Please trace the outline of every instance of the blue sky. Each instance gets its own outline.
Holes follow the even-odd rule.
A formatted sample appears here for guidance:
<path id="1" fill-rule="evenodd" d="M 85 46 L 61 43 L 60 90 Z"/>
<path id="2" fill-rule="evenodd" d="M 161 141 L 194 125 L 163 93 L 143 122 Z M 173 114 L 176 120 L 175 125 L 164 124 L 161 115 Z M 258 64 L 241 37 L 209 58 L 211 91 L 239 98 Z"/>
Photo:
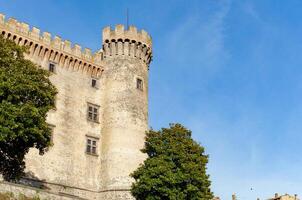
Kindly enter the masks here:
<path id="1" fill-rule="evenodd" d="M 95 50 L 101 47 L 101 30 L 104 26 L 125 23 L 126 8 L 130 8 L 130 23 L 147 30 L 153 36 L 154 50 L 154 59 L 150 67 L 150 126 L 156 129 L 167 126 L 171 122 L 180 122 L 192 130 L 194 138 L 204 145 L 210 157 L 208 171 L 211 176 L 213 192 L 223 199 L 230 199 L 232 193 L 236 193 L 239 199 L 246 200 L 271 197 L 276 192 L 302 195 L 302 144 L 302 20 L 302 0 L 285 1 L 271 0 L 156 0 L 149 1 L 95 0 L 42 0 L 0 0 L 0 12 L 55 34 Z"/>

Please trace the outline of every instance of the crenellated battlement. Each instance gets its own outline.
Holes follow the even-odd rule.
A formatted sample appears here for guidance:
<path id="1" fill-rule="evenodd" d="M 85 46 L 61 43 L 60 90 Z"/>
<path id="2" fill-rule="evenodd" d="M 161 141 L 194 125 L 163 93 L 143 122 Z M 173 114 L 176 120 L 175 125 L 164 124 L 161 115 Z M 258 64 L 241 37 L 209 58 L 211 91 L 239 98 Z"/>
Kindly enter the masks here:
<path id="1" fill-rule="evenodd" d="M 128 30 L 125 30 L 124 26 L 120 24 L 116 25 L 115 29 L 111 29 L 111 27 L 109 26 L 104 28 L 103 31 L 103 43 L 105 43 L 113 40 L 117 41 L 120 40 L 124 40 L 122 41 L 128 40 L 142 43 L 151 48 L 152 46 L 152 40 L 150 35 L 144 30 L 138 31 L 136 27 L 132 26 L 130 26 Z"/>
<path id="2" fill-rule="evenodd" d="M 152 56 L 152 40 L 149 34 L 144 30 L 138 31 L 136 27 L 130 25 L 129 29 L 125 30 L 124 26 L 119 24 L 115 27 L 114 31 L 110 26 L 103 28 L 103 50 L 104 58 L 117 55 L 121 55 L 139 58 L 148 64 L 151 62 Z"/>
<path id="3" fill-rule="evenodd" d="M 0 29 L 3 36 L 13 40 L 20 45 L 24 45 L 29 46 L 30 50 L 29 57 L 31 58 L 35 56 L 39 57 L 43 60 L 46 56 L 48 60 L 56 62 L 61 64 L 66 67 L 82 67 L 82 70 L 85 70 L 89 72 L 96 73 L 102 71 L 100 64 L 103 57 L 102 51 L 96 52 L 94 55 L 89 48 L 84 48 L 83 51 L 81 46 L 77 44 L 73 45 L 69 40 L 63 40 L 58 36 L 54 36 L 53 39 L 49 32 L 45 32 L 41 33 L 40 29 L 33 27 L 30 30 L 30 26 L 26 23 L 20 22 L 13 18 L 5 19 L 5 15 L 0 13 Z"/>

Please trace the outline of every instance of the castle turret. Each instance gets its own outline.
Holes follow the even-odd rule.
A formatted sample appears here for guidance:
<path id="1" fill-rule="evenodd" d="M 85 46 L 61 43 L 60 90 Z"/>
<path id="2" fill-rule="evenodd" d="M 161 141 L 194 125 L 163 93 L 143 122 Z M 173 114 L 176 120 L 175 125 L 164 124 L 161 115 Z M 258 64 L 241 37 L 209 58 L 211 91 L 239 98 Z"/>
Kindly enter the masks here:
<path id="1" fill-rule="evenodd" d="M 101 179 L 103 187 L 104 195 L 111 195 L 118 192 L 118 196 L 122 195 L 117 191 L 125 191 L 123 195 L 122 199 L 127 199 L 130 193 L 128 191 L 133 180 L 128 176 L 132 172 L 143 162 L 145 155 L 140 152 L 144 145 L 145 133 L 148 129 L 148 69 L 152 56 L 152 44 L 151 37 L 143 30 L 138 32 L 136 28 L 131 25 L 127 31 L 123 25 L 117 25 L 113 31 L 110 27 L 103 28 L 103 59 L 105 70 L 102 76 L 104 87 L 104 106 L 102 136 L 101 171 L 102 177 Z M 120 199 L 117 196 L 113 199 Z"/>

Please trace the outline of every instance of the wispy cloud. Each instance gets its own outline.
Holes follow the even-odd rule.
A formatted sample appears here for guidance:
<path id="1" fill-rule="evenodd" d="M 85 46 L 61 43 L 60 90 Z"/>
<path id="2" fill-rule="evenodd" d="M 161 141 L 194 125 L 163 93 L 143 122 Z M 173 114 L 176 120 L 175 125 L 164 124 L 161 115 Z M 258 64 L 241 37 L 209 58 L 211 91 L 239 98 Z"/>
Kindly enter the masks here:
<path id="1" fill-rule="evenodd" d="M 161 71 L 160 78 L 155 80 L 157 93 L 151 97 L 151 109 L 154 116 L 158 113 L 165 118 L 169 119 L 169 122 L 184 121 L 182 116 L 189 115 L 190 110 L 185 102 L 189 103 L 190 94 L 204 90 L 207 86 L 207 81 L 224 67 L 230 55 L 225 46 L 225 20 L 229 12 L 232 2 L 228 0 L 216 1 L 214 6 L 212 5 L 214 12 L 204 12 L 201 7 L 191 9 L 190 12 L 180 18 L 179 23 L 175 23 L 175 25 L 168 28 L 164 35 L 161 36 L 160 43 L 160 55 L 156 55 L 157 61 L 160 60 L 160 65 L 165 67 Z M 152 100 L 158 102 L 162 103 L 153 108 Z M 163 112 L 164 108 L 169 108 L 167 112 Z M 159 127 L 163 124 L 157 122 Z M 195 100 L 191 105 L 196 104 Z M 182 80 L 181 85 L 178 81 Z"/>
<path id="2" fill-rule="evenodd" d="M 222 63 L 229 57 L 229 52 L 225 48 L 224 44 L 225 32 L 225 26 L 224 21 L 230 9 L 231 2 L 227 0 L 225 1 L 220 1 L 217 11 L 207 16 L 197 9 L 185 17 L 176 27 L 172 28 L 168 36 L 165 40 L 167 41 L 166 49 L 176 62 L 180 62 L 180 67 L 186 67 L 185 63 L 194 63 L 194 66 L 190 66 L 191 70 L 195 67 L 199 69 L 204 68 L 215 70 L 215 68 L 221 67 Z"/>
<path id="3" fill-rule="evenodd" d="M 244 1 L 242 4 L 243 11 L 250 16 L 256 20 L 260 22 L 261 21 L 263 20 L 261 18 L 260 15 L 256 9 L 256 8 L 252 1 Z"/>

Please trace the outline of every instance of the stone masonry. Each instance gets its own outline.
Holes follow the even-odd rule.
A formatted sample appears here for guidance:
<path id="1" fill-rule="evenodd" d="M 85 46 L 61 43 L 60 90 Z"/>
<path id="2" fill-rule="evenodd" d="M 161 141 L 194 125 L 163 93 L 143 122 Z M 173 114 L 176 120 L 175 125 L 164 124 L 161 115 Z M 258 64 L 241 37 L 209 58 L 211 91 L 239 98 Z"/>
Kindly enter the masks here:
<path id="1" fill-rule="evenodd" d="M 28 24 L 16 20 L 12 18 L 6 20 L 4 15 L 0 13 L 0 34 L 22 46 L 27 46 L 29 50 L 25 57 L 35 63 L 40 67 L 52 72 L 50 79 L 59 92 L 56 98 L 56 109 L 48 112 L 47 121 L 53 130 L 52 140 L 53 144 L 43 156 L 39 155 L 37 150 L 33 149 L 29 152 L 26 158 L 26 165 L 27 175 L 21 182 L 26 185 L 26 190 L 34 190 L 38 187 L 47 194 L 78 198 L 87 199 L 132 199 L 129 191 L 132 181 L 129 174 L 136 169 L 145 157 L 140 151 L 144 144 L 145 133 L 148 129 L 148 70 L 152 57 L 152 43 L 151 38 L 144 30 L 139 31 L 131 25 L 126 31 L 123 25 L 117 25 L 113 31 L 110 27 L 103 28 L 103 44 L 101 49 L 93 54 L 86 48 L 82 51 L 79 45 L 73 45 L 67 40 L 62 41 L 60 37 L 56 36 L 52 37 L 48 32 L 40 33 L 40 30 L 34 27 L 30 28 Z M 13 185 L 4 182 L 0 183 L 13 192 L 18 186 L 24 190 L 24 185 Z"/>

